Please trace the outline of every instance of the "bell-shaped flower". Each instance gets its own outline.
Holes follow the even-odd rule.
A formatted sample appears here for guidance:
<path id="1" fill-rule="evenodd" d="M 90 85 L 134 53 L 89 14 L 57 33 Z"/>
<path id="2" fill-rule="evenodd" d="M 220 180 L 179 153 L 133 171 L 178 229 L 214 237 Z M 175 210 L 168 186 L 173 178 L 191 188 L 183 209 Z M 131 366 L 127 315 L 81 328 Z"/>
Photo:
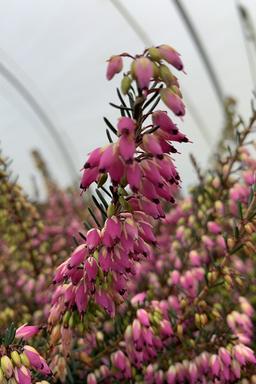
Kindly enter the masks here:
<path id="1" fill-rule="evenodd" d="M 116 56 L 112 56 L 108 61 L 107 71 L 106 76 L 108 80 L 110 80 L 118 73 L 122 71 L 123 65 L 123 61 L 121 56 L 115 55 Z"/>
<path id="2" fill-rule="evenodd" d="M 161 98 L 162 100 L 168 108 L 170 108 L 175 115 L 180 116 L 184 116 L 185 114 L 185 107 L 183 102 L 181 98 L 170 88 L 165 88 L 160 91 Z"/>
<path id="3" fill-rule="evenodd" d="M 140 89 L 144 89 L 148 88 L 150 81 L 153 76 L 153 66 L 152 61 L 145 57 L 141 57 L 141 58 L 136 59 L 133 64 L 133 69 L 135 77 L 138 83 L 138 85 Z"/>

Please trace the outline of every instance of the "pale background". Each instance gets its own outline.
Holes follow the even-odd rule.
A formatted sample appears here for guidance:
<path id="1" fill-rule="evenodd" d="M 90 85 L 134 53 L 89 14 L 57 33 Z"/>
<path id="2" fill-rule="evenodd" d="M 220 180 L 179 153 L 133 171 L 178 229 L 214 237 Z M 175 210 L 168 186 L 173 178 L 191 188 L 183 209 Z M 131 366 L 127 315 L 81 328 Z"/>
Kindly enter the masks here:
<path id="1" fill-rule="evenodd" d="M 144 45 L 110 0 L 0 0 L 0 63 L 26 87 L 46 113 L 60 134 L 72 157 L 75 169 L 79 172 L 89 150 L 106 142 L 105 127 L 102 116 L 107 116 L 112 122 L 116 121 L 116 111 L 108 105 L 109 101 L 117 102 L 115 88 L 120 78 L 109 83 L 105 79 L 106 60 L 110 55 L 126 51 L 136 53 L 144 50 Z M 121 2 L 152 41 L 156 44 L 171 44 L 181 52 L 187 75 L 180 74 L 185 92 L 196 108 L 208 136 L 208 140 L 204 139 L 189 111 L 183 122 L 179 123 L 180 127 L 192 140 L 194 144 L 185 144 L 180 148 L 182 152 L 177 161 L 185 187 L 194 181 L 195 177 L 188 159 L 188 153 L 193 152 L 202 166 L 206 166 L 210 154 L 214 147 L 223 122 L 222 111 L 217 99 L 202 61 L 190 36 L 172 1 L 168 0 L 122 0 Z M 183 0 L 183 4 L 188 12 L 200 36 L 218 76 L 225 95 L 231 95 L 239 99 L 239 108 L 243 116 L 248 117 L 253 88 L 235 0 Z M 34 147 L 41 150 L 57 180 L 63 185 L 70 184 L 72 176 L 67 168 L 66 161 L 48 132 L 45 126 L 25 100 L 0 72 L 0 144 L 6 154 L 13 158 L 13 169 L 28 192 L 32 191 L 31 176 L 36 173 L 29 151 Z M 250 11 L 256 25 L 256 0 L 241 1 Z"/>

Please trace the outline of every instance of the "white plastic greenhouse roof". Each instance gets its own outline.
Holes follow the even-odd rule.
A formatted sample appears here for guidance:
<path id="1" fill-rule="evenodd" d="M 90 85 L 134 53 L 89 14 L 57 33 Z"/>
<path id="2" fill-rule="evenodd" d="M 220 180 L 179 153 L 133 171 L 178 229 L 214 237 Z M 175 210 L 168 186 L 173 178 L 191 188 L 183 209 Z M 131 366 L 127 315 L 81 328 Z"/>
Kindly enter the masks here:
<path id="1" fill-rule="evenodd" d="M 143 50 L 145 40 L 157 44 L 172 44 L 182 55 L 187 74 L 179 74 L 188 104 L 188 113 L 183 122 L 179 122 L 180 129 L 190 137 L 194 144 L 184 144 L 179 148 L 183 154 L 177 156 L 177 163 L 185 185 L 190 184 L 195 178 L 187 155 L 193 152 L 201 165 L 205 165 L 217 139 L 223 122 L 222 110 L 205 66 L 178 10 L 173 0 L 0 0 L 0 142 L 5 154 L 13 158 L 13 168 L 27 190 L 31 191 L 31 176 L 36 173 L 29 151 L 34 148 L 40 149 L 55 176 L 63 186 L 71 182 L 72 172 L 68 165 L 68 155 L 63 156 L 49 132 L 49 128 L 57 130 L 72 158 L 74 167 L 78 173 L 89 150 L 106 142 L 104 121 L 101 116 L 106 116 L 115 123 L 117 113 L 108 103 L 116 100 L 115 87 L 119 84 L 120 77 L 108 83 L 105 78 L 106 59 L 113 54 L 129 51 L 134 54 Z M 238 0 L 181 0 L 182 4 L 198 33 L 220 83 L 223 93 L 238 98 L 241 114 L 248 118 L 253 85 L 237 10 Z M 256 0 L 245 0 L 240 2 L 247 7 L 256 26 Z M 196 113 L 201 121 L 200 127 L 195 120 Z"/>

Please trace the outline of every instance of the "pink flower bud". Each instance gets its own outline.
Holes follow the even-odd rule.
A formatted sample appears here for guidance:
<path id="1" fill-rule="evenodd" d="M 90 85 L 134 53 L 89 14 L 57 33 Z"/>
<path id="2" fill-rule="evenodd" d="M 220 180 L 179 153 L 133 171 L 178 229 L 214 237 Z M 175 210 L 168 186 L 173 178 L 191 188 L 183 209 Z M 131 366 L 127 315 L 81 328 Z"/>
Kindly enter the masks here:
<path id="1" fill-rule="evenodd" d="M 112 299 L 106 292 L 101 289 L 99 289 L 95 294 L 95 302 L 108 312 L 110 316 L 114 316 L 115 312 L 115 307 Z"/>
<path id="2" fill-rule="evenodd" d="M 117 128 L 120 135 L 124 135 L 133 134 L 136 128 L 134 120 L 128 117 L 121 117 L 118 122 Z"/>
<path id="3" fill-rule="evenodd" d="M 135 60 L 134 63 L 133 67 L 135 76 L 138 82 L 139 88 L 142 89 L 148 88 L 151 79 L 153 75 L 153 67 L 152 63 L 149 59 L 145 57 L 142 57 Z"/>
<path id="4" fill-rule="evenodd" d="M 221 347 L 218 352 L 219 356 L 221 360 L 226 366 L 230 366 L 231 362 L 231 358 L 230 354 L 227 349 L 226 349 L 223 347 Z"/>
<path id="5" fill-rule="evenodd" d="M 109 170 L 115 159 L 118 155 L 116 151 L 116 147 L 114 143 L 113 145 L 112 143 L 110 144 L 104 148 L 103 147 L 103 152 L 100 160 L 99 167 L 99 171 L 101 172 L 105 172 Z"/>
<path id="6" fill-rule="evenodd" d="M 214 376 L 218 376 L 220 369 L 220 362 L 219 358 L 216 354 L 212 354 L 214 355 L 211 355 L 210 360 L 210 365 L 212 372 Z"/>
<path id="7" fill-rule="evenodd" d="M 189 257 L 190 261 L 193 266 L 199 266 L 201 265 L 201 261 L 200 256 L 197 251 L 193 250 L 192 249 L 189 253 Z"/>
<path id="8" fill-rule="evenodd" d="M 152 134 L 145 134 L 144 133 L 142 142 L 143 142 L 142 146 L 144 150 L 157 157 L 161 159 L 163 154 L 163 151 L 159 142 L 156 135 Z"/>
<path id="9" fill-rule="evenodd" d="M 160 332 L 163 337 L 169 337 L 173 335 L 173 330 L 171 324 L 168 320 L 164 319 L 162 321 L 161 319 L 160 326 Z"/>
<path id="10" fill-rule="evenodd" d="M 133 157 L 136 149 L 135 144 L 134 138 L 129 136 L 121 136 L 118 143 L 119 149 L 120 154 L 124 161 L 128 163 L 132 163 L 133 161 Z"/>
<path id="11" fill-rule="evenodd" d="M 140 230 L 140 235 L 143 239 L 144 240 L 148 243 L 156 244 L 156 240 L 155 236 L 153 232 L 152 225 L 145 222 L 140 222 L 140 226 L 139 224 Z"/>
<path id="12" fill-rule="evenodd" d="M 120 182 L 124 174 L 125 170 L 123 160 L 118 156 L 116 156 L 114 160 L 109 169 L 109 173 L 113 184 L 116 185 Z"/>
<path id="13" fill-rule="evenodd" d="M 137 294 L 133 297 L 132 296 L 131 303 L 134 307 L 135 306 L 139 304 L 142 304 L 146 298 L 146 292 L 142 292 Z"/>
<path id="14" fill-rule="evenodd" d="M 75 302 L 77 306 L 79 313 L 84 313 L 87 307 L 88 301 L 88 299 L 87 288 L 84 281 L 81 281 L 76 288 Z"/>
<path id="15" fill-rule="evenodd" d="M 27 356 L 29 360 L 31 365 L 36 368 L 40 366 L 41 362 L 39 353 L 32 347 L 28 345 L 25 345 L 24 348 L 24 352 L 26 356 Z"/>
<path id="16" fill-rule="evenodd" d="M 236 345 L 233 349 L 233 351 L 232 351 L 235 358 L 239 363 L 239 364 L 244 365 L 245 365 L 246 361 L 244 350 L 243 351 L 242 345 L 238 345 L 240 344 Z"/>
<path id="17" fill-rule="evenodd" d="M 126 357 L 122 351 L 121 350 L 117 350 L 111 357 L 111 359 L 115 367 L 122 371 L 124 371 L 126 366 Z"/>
<path id="18" fill-rule="evenodd" d="M 252 317 L 254 313 L 254 310 L 252 306 L 245 297 L 241 297 L 239 298 L 240 306 L 242 310 L 247 316 Z"/>
<path id="19" fill-rule="evenodd" d="M 99 164 L 100 158 L 102 153 L 102 149 L 100 148 L 96 148 L 90 153 L 86 162 L 84 166 L 85 169 L 89 168 L 93 168 L 98 166 Z"/>
<path id="20" fill-rule="evenodd" d="M 80 188 L 86 190 L 97 178 L 99 174 L 98 168 L 96 167 L 93 168 L 85 169 L 83 173 L 82 179 L 81 181 Z"/>
<path id="21" fill-rule="evenodd" d="M 97 380 L 95 375 L 94 373 L 90 373 L 89 375 L 88 373 L 87 380 L 87 384 L 97 384 Z"/>
<path id="22" fill-rule="evenodd" d="M 16 330 L 15 338 L 22 338 L 25 340 L 27 340 L 35 335 L 39 332 L 39 327 L 35 326 L 29 326 L 25 324 L 24 324 Z"/>
<path id="23" fill-rule="evenodd" d="M 208 352 L 204 352 L 199 355 L 198 364 L 198 366 L 204 371 L 202 372 L 207 372 L 210 365 L 210 359 L 209 354 Z"/>
<path id="24" fill-rule="evenodd" d="M 83 262 L 88 254 L 88 252 L 87 248 L 85 244 L 80 244 L 72 253 L 70 259 L 69 264 L 68 264 L 70 268 L 72 268 L 79 265 L 79 264 Z"/>
<path id="25" fill-rule="evenodd" d="M 164 374 L 163 370 L 160 370 L 156 372 L 155 375 L 155 383 L 158 384 L 163 384 L 164 382 Z"/>
<path id="26" fill-rule="evenodd" d="M 87 245 L 89 250 L 91 251 L 95 250 L 100 243 L 101 241 L 100 230 L 96 228 L 93 228 L 88 231 L 86 236 L 87 240 Z"/>
<path id="27" fill-rule="evenodd" d="M 188 369 L 189 377 L 189 382 L 192 384 L 196 383 L 198 376 L 198 370 L 196 364 L 194 362 L 190 362 L 189 365 Z"/>
<path id="28" fill-rule="evenodd" d="M 171 272 L 171 282 L 173 285 L 177 285 L 179 283 L 180 279 L 180 275 L 179 271 L 175 270 Z"/>
<path id="29" fill-rule="evenodd" d="M 110 80 L 118 73 L 122 71 L 123 65 L 122 57 L 118 56 L 113 56 L 109 59 L 108 63 L 106 76 L 108 80 Z"/>
<path id="30" fill-rule="evenodd" d="M 149 328 L 144 328 L 143 326 L 142 333 L 144 342 L 150 347 L 154 346 L 153 345 L 153 336 L 154 338 L 153 332 L 151 327 Z"/>
<path id="31" fill-rule="evenodd" d="M 132 329 L 133 337 L 134 341 L 138 341 L 140 339 L 141 335 L 141 325 L 139 321 L 140 320 L 134 319 L 133 323 L 132 324 Z"/>
<path id="32" fill-rule="evenodd" d="M 169 117 L 167 113 L 164 111 L 155 111 L 157 112 L 153 112 L 152 117 L 153 124 L 156 126 L 158 126 L 164 131 L 171 134 L 175 134 L 179 131 L 178 130 L 176 126 Z"/>
<path id="33" fill-rule="evenodd" d="M 127 167 L 127 180 L 132 190 L 136 192 L 137 191 L 138 191 L 141 179 L 141 171 L 140 166 L 137 161 L 134 161 L 133 164 L 129 164 Z"/>
<path id="34" fill-rule="evenodd" d="M 84 269 L 85 269 L 87 275 L 90 282 L 94 282 L 96 279 L 96 278 L 98 271 L 98 265 L 94 257 L 89 257 L 86 261 L 84 265 Z"/>
<path id="35" fill-rule="evenodd" d="M 185 114 L 185 107 L 183 102 L 179 96 L 169 88 L 165 88 L 160 91 L 161 98 L 162 100 L 166 105 L 166 106 L 172 110 L 175 115 L 180 116 L 184 116 Z"/>
<path id="36" fill-rule="evenodd" d="M 140 322 L 143 326 L 149 327 L 150 325 L 149 316 L 145 309 L 141 309 L 143 308 L 137 310 L 137 316 Z"/>
<path id="37" fill-rule="evenodd" d="M 99 369 L 102 377 L 105 378 L 107 378 L 110 374 L 109 368 L 105 365 L 101 365 Z"/>
<path id="38" fill-rule="evenodd" d="M 22 367 L 15 367 L 14 372 L 15 378 L 17 382 L 17 383 L 22 384 L 30 384 L 32 383 L 31 379 L 31 375 L 29 370 L 24 366 L 20 366 Z"/>
<path id="39" fill-rule="evenodd" d="M 33 367 L 38 371 L 41 373 L 48 375 L 51 374 L 51 371 L 46 362 L 43 358 L 34 348 L 28 345 L 25 345 L 24 348 L 24 352 L 27 357 L 28 358 L 31 365 Z"/>
<path id="40" fill-rule="evenodd" d="M 104 229 L 106 233 L 108 233 L 110 237 L 114 240 L 116 240 L 120 239 L 121 235 L 121 226 L 120 222 L 116 216 L 112 216 L 112 217 L 107 219 L 105 223 Z"/>
<path id="41" fill-rule="evenodd" d="M 158 47 L 161 57 L 165 60 L 170 64 L 174 66 L 175 68 L 179 70 L 183 70 L 183 64 L 180 58 L 180 54 L 173 48 L 170 46 L 166 45 L 162 45 Z"/>
<path id="42" fill-rule="evenodd" d="M 167 383 L 170 384 L 175 384 L 176 382 L 176 367 L 172 365 L 173 366 L 170 366 L 167 372 Z"/>
<path id="43" fill-rule="evenodd" d="M 207 223 L 207 227 L 210 232 L 214 234 L 219 234 L 221 232 L 221 228 L 220 225 L 212 221 L 210 221 Z"/>
<path id="44" fill-rule="evenodd" d="M 155 219 L 157 219 L 161 217 L 159 213 L 157 205 L 149 200 L 145 198 L 141 198 L 140 201 L 141 208 L 143 211 L 151 216 Z M 132 204 L 131 200 L 130 203 Z"/>
<path id="45" fill-rule="evenodd" d="M 149 364 L 146 369 L 144 376 L 144 379 L 145 383 L 149 384 L 153 384 L 154 380 L 154 369 L 152 365 L 153 364 Z"/>
<path id="46" fill-rule="evenodd" d="M 254 364 L 254 366 L 256 362 L 256 358 L 253 350 L 245 345 L 241 345 L 240 347 L 242 350 L 247 362 L 250 363 Z"/>

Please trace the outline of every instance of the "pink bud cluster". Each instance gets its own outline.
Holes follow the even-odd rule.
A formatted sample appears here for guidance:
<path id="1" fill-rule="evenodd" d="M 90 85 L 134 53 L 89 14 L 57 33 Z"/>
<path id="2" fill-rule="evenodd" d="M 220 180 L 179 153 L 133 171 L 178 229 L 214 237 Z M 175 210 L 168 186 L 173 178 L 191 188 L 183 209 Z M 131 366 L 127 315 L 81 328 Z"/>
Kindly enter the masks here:
<path id="1" fill-rule="evenodd" d="M 135 367 L 139 368 L 144 364 L 155 358 L 159 352 L 163 350 L 165 346 L 169 343 L 174 333 L 170 322 L 167 316 L 164 316 L 157 302 L 151 303 L 156 306 L 156 310 L 150 313 L 144 309 L 138 309 L 137 316 L 133 321 L 126 329 L 124 337 L 126 346 L 126 349 L 129 359 Z"/>
<path id="2" fill-rule="evenodd" d="M 30 384 L 34 383 L 33 374 L 34 370 L 38 374 L 45 376 L 51 376 L 51 371 L 44 358 L 39 354 L 37 350 L 29 345 L 19 346 L 15 345 L 11 345 L 5 348 L 1 345 L 0 370 L 0 379 L 2 383 L 7 383 Z"/>
<path id="3" fill-rule="evenodd" d="M 171 365 L 166 373 L 166 382 L 169 384 L 181 383 L 187 381 L 192 384 L 198 383 L 199 379 L 202 384 L 213 383 L 219 384 L 222 383 L 233 383 L 240 379 L 242 367 L 247 364 L 255 364 L 256 359 L 252 350 L 246 346 L 238 344 L 231 351 L 227 348 L 221 347 L 216 354 L 211 354 L 207 352 L 203 352 L 192 361 L 185 360 L 180 363 L 178 363 Z M 146 383 L 151 384 L 156 382 L 161 383 L 165 383 L 164 379 L 161 381 L 154 381 L 154 372 L 151 380 L 147 380 Z"/>
<path id="4" fill-rule="evenodd" d="M 184 142 L 188 141 L 185 135 L 181 134 L 168 116 L 166 112 L 160 111 L 152 113 L 152 123 L 151 127 L 155 127 L 153 132 L 149 128 L 142 129 L 137 126 L 135 121 L 128 117 L 120 117 L 117 128 L 120 137 L 117 142 L 110 144 L 103 148 L 98 148 L 93 151 L 86 162 L 81 184 L 81 189 L 86 189 L 95 181 L 99 183 L 101 178 L 102 174 L 107 173 L 110 177 L 113 185 L 119 185 L 122 181 L 129 185 L 135 196 L 128 200 L 131 205 L 156 218 L 161 217 L 164 215 L 159 199 L 163 198 L 168 201 L 174 202 L 174 195 L 176 191 L 175 185 L 179 185 L 179 176 L 169 154 L 176 151 L 171 142 L 175 141 Z"/>

